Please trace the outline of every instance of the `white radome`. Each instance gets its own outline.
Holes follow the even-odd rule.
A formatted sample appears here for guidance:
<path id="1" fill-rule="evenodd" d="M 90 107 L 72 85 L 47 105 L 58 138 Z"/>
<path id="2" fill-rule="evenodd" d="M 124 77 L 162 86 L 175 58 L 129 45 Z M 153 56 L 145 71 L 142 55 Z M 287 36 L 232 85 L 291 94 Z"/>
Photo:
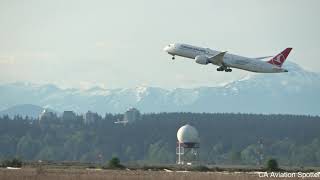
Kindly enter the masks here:
<path id="1" fill-rule="evenodd" d="M 183 126 L 179 128 L 179 129 L 177 133 L 177 138 L 180 143 L 199 143 L 200 140 L 199 137 L 198 131 L 192 126 L 188 124 L 187 124 Z"/>

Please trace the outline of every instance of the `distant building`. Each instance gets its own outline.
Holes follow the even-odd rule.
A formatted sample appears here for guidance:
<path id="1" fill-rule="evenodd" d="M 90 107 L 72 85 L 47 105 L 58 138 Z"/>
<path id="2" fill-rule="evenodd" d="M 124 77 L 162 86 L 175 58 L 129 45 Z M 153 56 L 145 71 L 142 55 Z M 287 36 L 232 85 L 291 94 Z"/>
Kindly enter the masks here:
<path id="1" fill-rule="evenodd" d="M 76 114 L 72 111 L 64 111 L 62 116 L 62 120 L 65 121 L 75 120 L 76 118 Z"/>
<path id="2" fill-rule="evenodd" d="M 46 119 L 52 119 L 57 118 L 57 116 L 54 112 L 47 110 L 49 109 L 44 109 L 42 113 L 40 113 L 39 117 L 39 121 L 42 121 Z"/>
<path id="3" fill-rule="evenodd" d="M 84 123 L 86 124 L 90 124 L 94 122 L 99 119 L 99 115 L 96 113 L 89 111 L 86 113 L 85 113 L 83 117 L 84 117 Z"/>
<path id="4" fill-rule="evenodd" d="M 123 122 L 124 121 L 130 123 L 134 122 L 140 119 L 141 115 L 139 111 L 140 110 L 138 110 L 135 108 L 129 108 L 124 114 Z"/>

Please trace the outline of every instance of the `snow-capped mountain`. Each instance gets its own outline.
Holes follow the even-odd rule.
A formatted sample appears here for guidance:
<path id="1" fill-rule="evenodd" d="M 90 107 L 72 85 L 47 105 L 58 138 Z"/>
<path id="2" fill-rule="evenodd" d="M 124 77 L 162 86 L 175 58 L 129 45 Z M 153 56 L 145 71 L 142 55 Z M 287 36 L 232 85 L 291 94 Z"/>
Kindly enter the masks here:
<path id="1" fill-rule="evenodd" d="M 0 116 L 8 115 L 8 116 L 12 118 L 13 117 L 17 115 L 22 117 L 26 117 L 27 116 L 30 118 L 35 118 L 39 117 L 39 113 L 40 115 L 44 110 L 46 108 L 42 108 L 42 107 L 30 104 L 20 104 L 22 105 L 18 105 L 10 107 L 4 110 L 0 111 Z M 49 111 L 57 113 L 53 110 L 49 109 Z"/>
<path id="2" fill-rule="evenodd" d="M 65 110 L 72 110 L 81 113 L 91 110 L 103 114 L 107 112 L 114 113 L 122 113 L 128 108 L 132 106 L 137 108 L 143 112 L 170 112 L 179 111 L 202 112 L 230 112 L 253 113 L 274 113 L 301 114 L 320 115 L 320 74 L 304 70 L 296 64 L 287 62 L 284 67 L 290 71 L 288 73 L 272 74 L 260 74 L 250 73 L 247 77 L 229 83 L 222 86 L 210 87 L 202 87 L 190 89 L 185 89 L 179 88 L 171 90 L 153 87 L 143 87 L 116 89 L 107 89 L 96 87 L 87 90 L 71 89 L 61 89 L 54 85 L 36 85 L 28 83 L 22 83 L 4 84 L 0 85 L 0 110 L 19 104 L 32 104 L 47 108 L 51 108 L 61 112 Z"/>

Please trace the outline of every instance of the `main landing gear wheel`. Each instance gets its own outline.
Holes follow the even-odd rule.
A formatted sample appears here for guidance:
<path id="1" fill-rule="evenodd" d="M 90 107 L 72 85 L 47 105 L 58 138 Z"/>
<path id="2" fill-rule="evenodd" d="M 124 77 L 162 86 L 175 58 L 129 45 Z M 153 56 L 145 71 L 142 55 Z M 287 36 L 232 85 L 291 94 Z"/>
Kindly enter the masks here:
<path id="1" fill-rule="evenodd" d="M 223 67 L 219 67 L 218 69 L 217 67 L 217 71 L 224 71 L 224 68 Z"/>
<path id="2" fill-rule="evenodd" d="M 220 66 L 222 67 L 218 67 L 217 70 L 218 71 L 232 72 L 232 69 L 229 68 L 224 66 Z"/>
<path id="3" fill-rule="evenodd" d="M 175 60 L 175 57 L 173 55 L 172 60 Z"/>

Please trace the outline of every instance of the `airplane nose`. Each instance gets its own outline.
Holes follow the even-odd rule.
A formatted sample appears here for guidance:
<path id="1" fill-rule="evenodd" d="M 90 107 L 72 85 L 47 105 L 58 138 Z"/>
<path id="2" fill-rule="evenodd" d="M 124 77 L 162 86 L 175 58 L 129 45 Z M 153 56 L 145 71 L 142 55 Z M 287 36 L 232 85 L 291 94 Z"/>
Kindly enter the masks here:
<path id="1" fill-rule="evenodd" d="M 163 50 L 163 51 L 168 52 L 169 48 L 167 45 Z"/>

